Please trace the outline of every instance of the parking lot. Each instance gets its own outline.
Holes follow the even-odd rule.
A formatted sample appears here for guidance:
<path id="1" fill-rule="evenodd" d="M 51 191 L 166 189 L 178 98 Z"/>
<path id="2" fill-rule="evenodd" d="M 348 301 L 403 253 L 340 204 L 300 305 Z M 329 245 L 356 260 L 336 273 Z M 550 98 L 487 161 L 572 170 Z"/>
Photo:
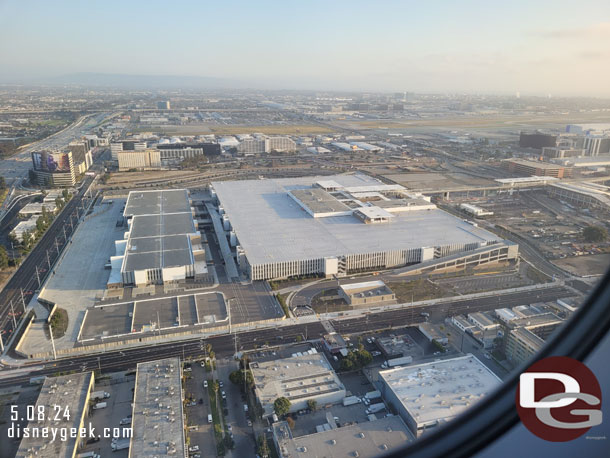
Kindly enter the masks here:
<path id="1" fill-rule="evenodd" d="M 89 421 L 95 429 L 97 434 L 101 434 L 104 428 L 120 428 L 120 432 L 125 428 L 130 428 L 129 424 L 124 426 L 120 425 L 122 419 L 126 418 L 132 414 L 133 391 L 135 382 L 135 375 L 125 376 L 125 372 L 110 375 L 96 382 L 94 390 L 108 392 L 110 397 L 103 400 L 108 406 L 99 410 L 89 409 L 89 418 L 85 420 L 85 424 Z M 87 443 L 81 452 L 94 451 L 103 457 L 110 456 L 121 458 L 128 456 L 128 448 L 126 449 L 113 452 L 111 446 L 112 438 L 100 438 L 100 441 Z"/>
<path id="2" fill-rule="evenodd" d="M 203 381 L 212 376 L 198 363 L 192 363 L 190 372 L 184 372 L 188 374 L 185 385 L 185 396 L 186 404 L 185 409 L 187 421 L 187 433 L 189 446 L 199 446 L 201 457 L 216 456 L 216 449 L 213 428 L 213 424 L 208 422 L 208 416 L 211 412 L 210 403 L 207 390 L 203 385 Z M 189 405 L 194 401 L 196 405 Z"/>

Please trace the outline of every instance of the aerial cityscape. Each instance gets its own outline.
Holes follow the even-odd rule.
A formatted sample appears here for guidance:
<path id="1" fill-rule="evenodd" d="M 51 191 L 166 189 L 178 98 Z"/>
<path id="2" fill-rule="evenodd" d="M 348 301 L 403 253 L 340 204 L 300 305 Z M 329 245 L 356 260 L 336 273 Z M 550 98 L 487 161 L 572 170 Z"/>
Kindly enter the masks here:
<path id="1" fill-rule="evenodd" d="M 121 66 L 130 49 L 115 49 L 122 58 L 97 66 L 48 63 L 48 72 L 31 68 L 9 51 L 0 51 L 7 70 L 0 72 L 0 201 L 0 457 L 372 457 L 396 452 L 439 430 L 498 389 L 541 349 L 583 305 L 610 265 L 610 93 L 592 79 L 586 85 L 559 79 L 543 91 L 538 83 L 480 87 L 460 86 L 447 67 L 451 85 L 428 87 L 419 79 L 393 77 L 387 84 L 359 76 L 351 84 L 322 75 L 331 53 L 315 45 L 323 55 L 311 86 L 287 74 L 283 84 L 253 68 L 245 46 L 243 73 L 200 73 L 181 67 L 182 56 L 159 55 L 158 66 L 175 65 L 178 70 L 154 72 L 142 50 L 142 72 Z M 597 47 L 599 37 L 609 37 L 607 23 L 590 25 L 591 35 L 578 28 L 568 50 L 585 38 Z M 274 34 L 266 30 L 259 41 L 279 54 L 286 45 L 266 41 Z M 361 69 L 368 73 L 369 50 L 363 48 Z M 235 36 L 221 46 L 239 52 Z M 11 3 L 2 7 L 12 14 L 23 9 Z M 70 429 L 89 429 L 87 435 L 69 435 Z M 91 61 L 104 60 L 105 53 L 90 54 Z M 33 53 L 30 42 L 17 45 Z"/>

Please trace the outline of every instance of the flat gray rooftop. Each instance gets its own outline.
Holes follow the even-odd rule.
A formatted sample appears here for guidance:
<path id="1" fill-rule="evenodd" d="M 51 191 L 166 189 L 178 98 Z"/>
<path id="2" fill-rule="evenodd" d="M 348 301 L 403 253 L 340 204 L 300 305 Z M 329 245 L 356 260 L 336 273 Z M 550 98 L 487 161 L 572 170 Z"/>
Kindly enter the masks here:
<path id="1" fill-rule="evenodd" d="M 187 190 L 181 189 L 180 190 L 144 191 L 136 191 L 130 192 L 124 212 L 124 217 L 129 217 L 139 215 L 150 215 L 168 213 L 190 212 L 190 207 Z"/>
<path id="2" fill-rule="evenodd" d="M 273 427 L 275 435 L 281 448 L 280 457 L 296 457 L 300 456 L 315 457 L 338 458 L 359 456 L 360 457 L 370 457 L 382 455 L 407 444 L 413 437 L 399 416 L 393 416 L 369 421 L 294 438 L 288 431 L 286 422 L 275 423 Z"/>
<path id="3" fill-rule="evenodd" d="M 222 293 L 218 292 L 205 293 L 187 294 L 175 296 L 160 297 L 126 302 L 111 303 L 107 305 L 100 305 L 88 309 L 81 330 L 80 340 L 87 340 L 102 337 L 124 336 L 136 332 L 157 331 L 158 324 L 162 331 L 179 326 L 198 326 L 206 328 L 225 323 L 228 319 L 227 307 Z M 237 319 L 233 317 L 234 323 L 246 321 L 244 317 L 238 315 Z"/>
<path id="4" fill-rule="evenodd" d="M 288 195 L 288 191 L 299 189 L 308 189 L 322 177 L 302 177 L 299 178 L 214 182 L 213 186 L 251 265 L 256 265 L 306 259 L 317 259 L 329 256 L 391 251 L 397 250 L 497 241 L 499 237 L 485 230 L 474 226 L 439 209 L 396 213 L 391 222 L 382 224 L 365 224 L 353 216 L 341 216 L 325 218 L 312 218 Z M 356 174 L 324 177 L 346 187 L 366 190 L 367 186 L 379 186 L 380 182 L 366 175 Z"/>
<path id="5" fill-rule="evenodd" d="M 93 372 L 87 372 L 55 377 L 47 377 L 42 387 L 36 403 L 35 412 L 38 412 L 38 406 L 44 406 L 45 418 L 41 421 L 30 421 L 27 427 L 36 428 L 40 431 L 44 428 L 54 428 L 58 430 L 62 429 L 79 428 L 85 414 L 90 390 L 93 385 Z M 22 439 L 16 457 L 22 458 L 34 456 L 46 457 L 71 458 L 75 455 L 77 438 L 69 438 L 63 441 L 58 438 L 52 442 L 49 437 L 31 437 Z M 57 411 L 54 406 L 61 406 L 61 415 L 56 416 Z M 69 413 L 68 418 L 63 415 L 66 409 Z"/>
<path id="6" fill-rule="evenodd" d="M 501 382 L 499 378 L 473 355 L 468 355 L 445 360 L 397 368 L 379 372 L 379 376 L 393 392 L 413 419 L 418 425 L 435 424 L 440 421 L 448 421 L 462 412 L 496 388 Z"/>
<path id="7" fill-rule="evenodd" d="M 179 358 L 176 357 L 138 364 L 137 369 L 134 395 L 132 425 L 133 433 L 130 444 L 129 457 L 176 456 L 186 456 L 184 435 L 181 366 Z"/>

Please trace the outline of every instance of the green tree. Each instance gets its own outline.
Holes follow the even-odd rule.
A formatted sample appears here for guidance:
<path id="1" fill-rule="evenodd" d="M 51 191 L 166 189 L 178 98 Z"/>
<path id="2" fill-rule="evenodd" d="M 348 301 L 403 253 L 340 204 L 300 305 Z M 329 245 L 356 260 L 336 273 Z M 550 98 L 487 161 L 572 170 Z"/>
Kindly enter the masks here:
<path id="1" fill-rule="evenodd" d="M 317 409 L 317 401 L 313 399 L 309 399 L 307 402 L 307 405 L 309 409 L 313 412 L 315 412 Z"/>
<path id="2" fill-rule="evenodd" d="M 2 190 L 6 189 L 6 182 L 4 177 L 2 176 L 0 176 L 0 189 Z"/>
<path id="3" fill-rule="evenodd" d="M 9 265 L 9 257 L 6 248 L 2 245 L 0 245 L 0 269 L 4 269 L 8 267 Z"/>
<path id="4" fill-rule="evenodd" d="M 257 454 L 262 458 L 266 458 L 270 456 L 270 450 L 266 439 L 263 433 L 257 437 Z"/>
<path id="5" fill-rule="evenodd" d="M 608 236 L 607 230 L 603 227 L 599 226 L 588 226 L 583 229 L 583 236 L 586 242 L 593 243 L 598 242 L 602 242 L 606 240 Z"/>
<path id="6" fill-rule="evenodd" d="M 289 412 L 291 405 L 291 404 L 290 400 L 285 397 L 278 397 L 274 402 L 274 410 L 278 417 L 283 417 Z"/>

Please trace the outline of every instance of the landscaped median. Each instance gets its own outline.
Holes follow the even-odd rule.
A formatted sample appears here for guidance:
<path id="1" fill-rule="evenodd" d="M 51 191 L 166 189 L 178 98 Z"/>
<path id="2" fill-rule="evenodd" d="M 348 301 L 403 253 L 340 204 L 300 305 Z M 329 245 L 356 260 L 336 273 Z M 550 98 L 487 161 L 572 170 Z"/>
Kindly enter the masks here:
<path id="1" fill-rule="evenodd" d="M 219 390 L 218 382 L 208 378 L 208 392 L 210 401 L 210 405 L 213 423 L 214 434 L 216 442 L 218 456 L 224 456 L 226 449 L 233 447 L 233 441 L 229 435 L 225 433 L 226 429 L 217 400 L 217 394 Z"/>

